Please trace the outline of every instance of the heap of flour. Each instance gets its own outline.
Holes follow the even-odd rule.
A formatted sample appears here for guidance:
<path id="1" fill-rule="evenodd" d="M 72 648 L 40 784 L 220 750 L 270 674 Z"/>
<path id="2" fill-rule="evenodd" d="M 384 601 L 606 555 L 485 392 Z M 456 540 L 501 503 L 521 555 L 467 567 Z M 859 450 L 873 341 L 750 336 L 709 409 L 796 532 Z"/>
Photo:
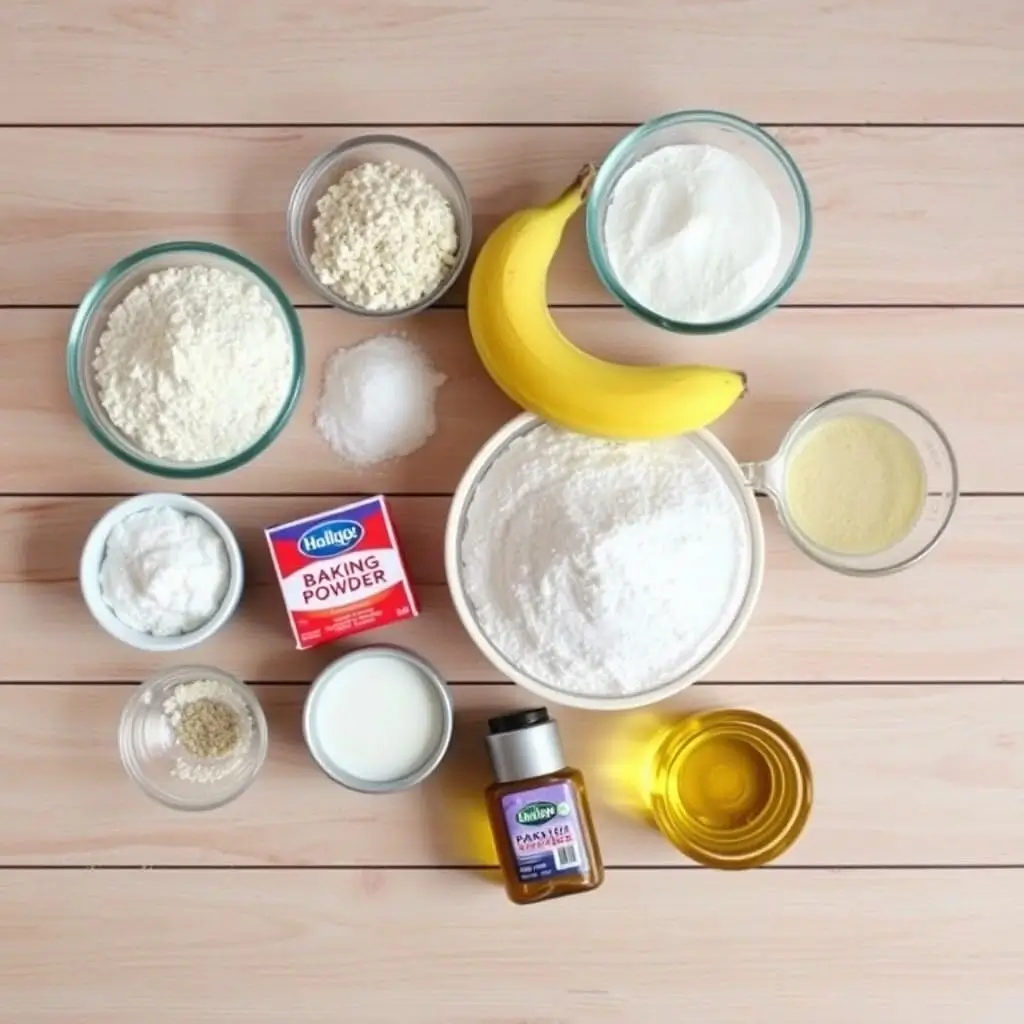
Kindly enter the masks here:
<path id="1" fill-rule="evenodd" d="M 717 644 L 738 612 L 750 571 L 750 541 L 740 502 L 714 464 L 688 437 L 628 444 L 583 437 L 543 425 L 512 443 L 487 471 L 472 497 L 460 551 L 466 591 L 484 633 L 509 661 L 528 674 L 557 689 L 596 697 L 639 693 L 674 680 L 691 668 Z"/>
<path id="2" fill-rule="evenodd" d="M 97 346 L 93 366 L 99 399 L 112 424 L 150 455 L 178 462 L 203 462 L 233 457 L 260 439 L 275 421 L 286 401 L 292 385 L 294 354 L 282 317 L 258 286 L 241 274 L 196 264 L 154 271 L 113 309 Z"/>

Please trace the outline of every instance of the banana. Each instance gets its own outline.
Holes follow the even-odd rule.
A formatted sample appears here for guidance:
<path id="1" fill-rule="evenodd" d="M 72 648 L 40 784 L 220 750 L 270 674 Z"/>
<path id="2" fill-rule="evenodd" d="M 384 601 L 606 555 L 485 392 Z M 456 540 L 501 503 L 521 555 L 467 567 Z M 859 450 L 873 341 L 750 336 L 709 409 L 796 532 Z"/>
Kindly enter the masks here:
<path id="1" fill-rule="evenodd" d="M 597 170 L 588 164 L 564 193 L 548 205 L 519 210 L 500 224 L 486 240 L 474 264 L 469 286 L 468 317 L 473 342 L 488 374 L 515 403 L 549 421 L 579 433 L 618 439 L 648 439 L 679 434 L 707 426 L 726 412 L 746 391 L 746 376 L 737 371 L 701 366 L 638 366 L 615 364 L 589 355 L 572 344 L 555 324 L 547 304 L 547 275 L 567 222 L 584 202 Z"/>

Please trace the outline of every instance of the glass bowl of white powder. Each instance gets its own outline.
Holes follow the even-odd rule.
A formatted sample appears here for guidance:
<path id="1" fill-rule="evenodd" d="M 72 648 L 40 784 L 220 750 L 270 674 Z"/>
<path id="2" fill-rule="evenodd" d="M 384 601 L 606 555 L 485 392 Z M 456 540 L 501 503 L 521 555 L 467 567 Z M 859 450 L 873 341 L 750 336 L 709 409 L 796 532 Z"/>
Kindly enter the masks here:
<path id="1" fill-rule="evenodd" d="M 260 267 L 234 250 L 211 243 L 184 241 L 159 244 L 134 253 L 112 267 L 89 290 L 76 313 L 69 335 L 67 374 L 70 393 L 82 421 L 107 450 L 136 469 L 170 478 L 198 479 L 234 470 L 260 455 L 284 429 L 297 403 L 304 375 L 303 334 L 294 308 L 277 282 Z"/>
<path id="2" fill-rule="evenodd" d="M 796 282 L 807 258 L 811 238 L 812 216 L 809 192 L 798 166 L 779 142 L 756 125 L 732 115 L 711 111 L 686 111 L 668 114 L 641 125 L 618 143 L 602 163 L 587 203 L 586 228 L 590 258 L 603 284 L 629 311 L 662 328 L 679 333 L 713 334 L 745 326 L 775 307 Z"/>
<path id="3" fill-rule="evenodd" d="M 290 197 L 287 213 L 287 237 L 293 261 L 310 288 L 330 304 L 352 314 L 374 319 L 414 315 L 438 301 L 452 286 L 467 262 L 472 240 L 472 213 L 467 193 L 453 168 L 433 150 L 414 140 L 388 133 L 357 136 L 318 156 L 301 174 Z"/>
<path id="4" fill-rule="evenodd" d="M 180 651 L 198 645 L 216 634 L 234 615 L 243 591 L 244 569 L 240 547 L 228 524 L 207 505 L 186 495 L 170 493 L 141 494 L 116 505 L 99 520 L 89 534 L 80 557 L 79 580 L 85 603 L 96 622 L 112 637 L 140 650 L 161 653 Z"/>
<path id="5" fill-rule="evenodd" d="M 764 573 L 764 540 L 760 512 L 738 464 L 715 437 L 704 430 L 658 441 L 620 442 L 572 434 L 524 413 L 503 427 L 478 452 L 455 492 L 447 524 L 445 544 L 446 575 L 458 617 L 480 651 L 501 673 L 549 702 L 598 710 L 615 710 L 653 704 L 705 677 L 740 637 L 754 609 Z"/>
<path id="6" fill-rule="evenodd" d="M 210 810 L 224 805 L 242 794 L 251 785 L 265 761 L 268 748 L 268 724 L 255 692 L 239 679 L 221 669 L 206 665 L 185 665 L 163 671 L 136 687 L 121 713 L 118 736 L 120 757 L 126 773 L 148 796 L 173 809 L 188 811 Z"/>

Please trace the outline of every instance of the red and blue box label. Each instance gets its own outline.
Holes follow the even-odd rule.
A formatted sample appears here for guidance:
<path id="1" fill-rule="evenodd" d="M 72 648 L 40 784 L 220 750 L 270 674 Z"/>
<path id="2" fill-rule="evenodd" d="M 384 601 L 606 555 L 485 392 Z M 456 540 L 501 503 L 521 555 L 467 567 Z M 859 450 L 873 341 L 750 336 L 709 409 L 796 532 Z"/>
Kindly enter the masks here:
<path id="1" fill-rule="evenodd" d="M 419 614 L 386 500 L 379 496 L 264 530 L 298 648 L 306 649 L 377 627 L 414 617 Z"/>

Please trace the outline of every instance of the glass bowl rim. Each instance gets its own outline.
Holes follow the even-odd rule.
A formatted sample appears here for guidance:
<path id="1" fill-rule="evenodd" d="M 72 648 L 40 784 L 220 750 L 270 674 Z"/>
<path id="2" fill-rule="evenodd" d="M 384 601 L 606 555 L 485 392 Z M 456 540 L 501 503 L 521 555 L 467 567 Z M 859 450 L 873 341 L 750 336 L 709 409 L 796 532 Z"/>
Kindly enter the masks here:
<path id="1" fill-rule="evenodd" d="M 586 203 L 586 240 L 591 263 L 603 285 L 625 308 L 654 325 L 675 333 L 698 335 L 710 335 L 732 331 L 758 320 L 774 308 L 799 279 L 808 257 L 813 233 L 813 212 L 809 189 L 798 166 L 784 146 L 756 123 L 726 112 L 707 109 L 694 109 L 667 113 L 638 125 L 616 143 L 602 161 Z M 695 323 L 667 318 L 649 309 L 630 295 L 620 283 L 605 255 L 602 226 L 598 221 L 598 198 L 613 189 L 615 181 L 611 181 L 611 167 L 618 165 L 636 144 L 663 128 L 695 122 L 700 122 L 733 128 L 759 143 L 774 156 L 785 172 L 795 194 L 800 215 L 800 239 L 786 272 L 776 286 L 756 304 L 738 316 L 711 322 Z"/>
<path id="2" fill-rule="evenodd" d="M 296 310 L 278 282 L 258 264 L 232 248 L 216 243 L 193 240 L 174 240 L 147 246 L 120 259 L 94 281 L 80 301 L 69 329 L 66 356 L 66 372 L 69 392 L 79 417 L 92 435 L 108 452 L 137 470 L 170 479 L 199 479 L 216 476 L 239 468 L 264 452 L 283 431 L 297 405 L 305 375 L 305 359 L 303 333 Z M 162 465 L 136 455 L 121 445 L 116 435 L 106 430 L 96 417 L 79 377 L 78 360 L 85 343 L 85 327 L 114 284 L 149 260 L 165 255 L 189 253 L 220 257 L 252 274 L 268 290 L 277 306 L 289 336 L 293 360 L 290 388 L 283 404 L 267 430 L 248 447 L 220 461 L 198 464 Z"/>
<path id="3" fill-rule="evenodd" d="M 329 305 L 356 316 L 382 321 L 415 315 L 435 304 L 447 293 L 464 270 L 469 258 L 473 239 L 473 214 L 468 192 L 454 168 L 435 150 L 416 139 L 392 133 L 383 132 L 358 135 L 337 144 L 314 157 L 301 172 L 290 193 L 286 209 L 287 244 L 293 263 L 305 282 Z M 393 310 L 371 310 L 352 304 L 321 283 L 301 242 L 301 229 L 302 212 L 308 204 L 313 181 L 336 159 L 365 145 L 391 145 L 413 151 L 435 165 L 454 190 L 467 213 L 464 221 L 453 207 L 459 233 L 456 260 L 451 269 L 434 290 L 412 305 Z"/>
<path id="4" fill-rule="evenodd" d="M 123 707 L 118 722 L 118 751 L 123 770 L 146 796 L 171 809 L 189 812 L 212 810 L 225 806 L 244 793 L 252 784 L 264 765 L 269 751 L 269 726 L 261 703 L 251 687 L 232 673 L 209 664 L 187 663 L 164 668 L 142 680 L 133 690 Z M 141 705 L 145 695 L 153 692 L 170 677 L 182 673 L 189 673 L 193 680 L 208 676 L 227 682 L 236 691 L 252 717 L 257 750 L 255 763 L 248 775 L 236 788 L 215 799 L 204 802 L 189 802 L 175 799 L 159 789 L 137 769 L 133 759 L 126 756 L 126 749 L 130 749 L 128 738 L 130 721 Z"/>

